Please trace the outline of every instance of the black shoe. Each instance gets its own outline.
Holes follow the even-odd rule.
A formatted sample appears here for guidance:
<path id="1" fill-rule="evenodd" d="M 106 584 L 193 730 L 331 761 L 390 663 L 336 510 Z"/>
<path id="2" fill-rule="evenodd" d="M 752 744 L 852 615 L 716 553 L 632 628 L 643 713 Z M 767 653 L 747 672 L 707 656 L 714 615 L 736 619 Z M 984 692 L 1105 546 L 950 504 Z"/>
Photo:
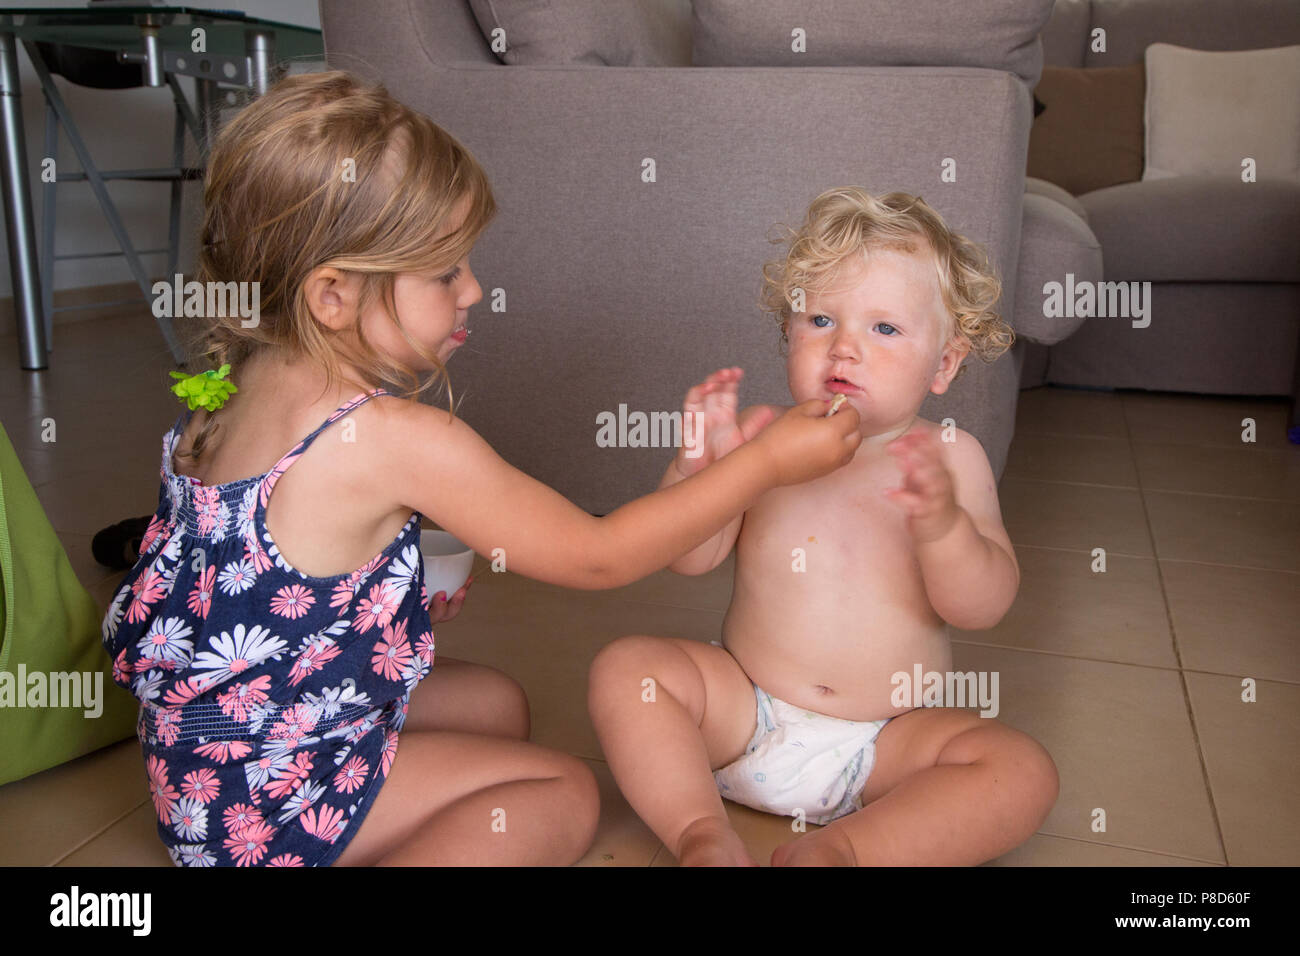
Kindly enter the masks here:
<path id="1" fill-rule="evenodd" d="M 131 568 L 137 561 L 144 535 L 153 516 L 126 519 L 96 533 L 92 540 L 92 554 L 97 562 L 115 570 L 123 570 Z"/>

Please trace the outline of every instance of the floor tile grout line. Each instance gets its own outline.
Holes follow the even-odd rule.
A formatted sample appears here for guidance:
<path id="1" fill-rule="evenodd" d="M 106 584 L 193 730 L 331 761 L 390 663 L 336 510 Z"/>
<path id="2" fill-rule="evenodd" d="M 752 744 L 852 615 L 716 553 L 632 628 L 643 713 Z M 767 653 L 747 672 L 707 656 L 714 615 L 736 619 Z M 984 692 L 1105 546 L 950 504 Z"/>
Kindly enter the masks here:
<path id="1" fill-rule="evenodd" d="M 1090 846 L 1098 846 L 1144 853 L 1175 859 L 1204 863 L 1217 866 L 1231 866 L 1225 861 L 1216 861 L 1194 856 L 1121 843 L 1095 840 L 1040 830 L 1036 835 L 1073 842 Z"/>
<path id="2" fill-rule="evenodd" d="M 1201 442 L 1177 442 L 1160 439 L 1132 439 L 1132 445 L 1139 446 L 1164 445 L 1179 448 L 1211 449 L 1220 450 L 1240 450 L 1240 444 Z M 1017 424 L 1015 434 L 1031 437 L 1045 437 L 1065 439 L 1096 439 L 1116 441 L 1123 440 L 1119 436 L 1061 432 L 1052 432 L 1033 430 L 1026 431 Z M 1288 445 L 1284 443 L 1276 446 L 1258 443 L 1258 450 L 1280 454 L 1287 450 Z"/>
<path id="3" fill-rule="evenodd" d="M 1141 476 L 1139 472 L 1139 497 L 1155 563 L 1158 587 L 1165 610 L 1171 645 L 1178 667 L 1178 680 L 1183 692 L 1185 708 L 1189 721 L 1214 824 L 1224 861 L 1230 864 L 1225 839 L 1209 772 L 1205 750 L 1200 735 L 1184 667 L 1173 614 L 1163 576 L 1158 547 L 1151 521 L 1146 494 L 1141 488 Z M 1121 395 L 1121 410 L 1132 453 L 1132 440 L 1126 405 Z"/>
<path id="4" fill-rule="evenodd" d="M 46 865 L 52 867 L 56 866 L 103 835 L 110 829 L 124 820 L 143 806 L 150 802 L 150 798 L 146 796 L 138 803 L 75 846 L 63 855 Z"/>
<path id="5" fill-rule="evenodd" d="M 1296 576 L 1300 576 L 1300 570 L 1233 564 L 1227 564 L 1219 562 L 1211 562 L 1188 559 L 1166 558 L 1160 558 L 1159 561 L 1167 563 L 1186 564 L 1217 568 L 1228 568 L 1238 570 L 1258 571 Z"/>
<path id="6" fill-rule="evenodd" d="M 1119 557 L 1175 563 L 1200 565 L 1209 567 L 1226 568 L 1241 570 L 1272 572 L 1293 575 L 1300 575 L 1300 571 L 1283 568 L 1271 568 L 1267 567 L 1203 561 L 1191 559 L 1162 557 L 1158 559 L 1151 555 L 1141 555 L 1110 550 L 1107 557 Z M 1013 541 L 1013 546 L 1018 549 L 1023 548 L 1037 550 L 1071 553 L 1083 555 L 1091 555 L 1089 550 L 1037 544 L 1019 543 Z"/>
<path id="7" fill-rule="evenodd" d="M 1139 473 L 1137 485 L 1110 483 L 1071 481 L 1062 479 L 1030 477 L 1004 472 L 1002 480 L 1022 481 L 1043 484 L 1056 484 L 1074 487 L 1104 488 L 1119 490 L 1134 490 L 1140 493 L 1151 492 L 1162 494 L 1186 495 L 1193 497 L 1222 498 L 1232 500 L 1256 501 L 1278 504 L 1295 504 L 1295 499 L 1240 495 L 1231 495 L 1222 493 L 1190 491 L 1177 489 L 1151 488 L 1143 488 Z"/>

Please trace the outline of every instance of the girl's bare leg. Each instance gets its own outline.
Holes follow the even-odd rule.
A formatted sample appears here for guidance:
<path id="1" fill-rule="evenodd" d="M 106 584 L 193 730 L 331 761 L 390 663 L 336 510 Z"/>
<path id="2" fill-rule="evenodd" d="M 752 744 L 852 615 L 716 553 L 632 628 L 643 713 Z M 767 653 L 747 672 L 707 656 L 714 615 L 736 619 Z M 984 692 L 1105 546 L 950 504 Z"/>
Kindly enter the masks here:
<path id="1" fill-rule="evenodd" d="M 1027 840 L 1041 825 L 1057 798 L 1059 782 L 1055 765 L 1043 747 L 1028 736 L 1001 723 L 967 711 L 927 708 L 908 712 L 887 724 L 876 740 L 876 762 L 862 795 L 863 808 L 774 851 L 771 865 L 974 865 L 1000 856 Z"/>
<path id="2" fill-rule="evenodd" d="M 530 718 L 528 701 L 522 687 L 505 673 L 484 665 L 438 656 L 432 671 L 412 690 L 403 731 L 458 731 L 527 740 L 530 734 Z"/>
<path id="3" fill-rule="evenodd" d="M 757 865 L 731 827 L 711 773 L 740 756 L 754 733 L 757 711 L 752 683 L 729 653 L 719 647 L 688 640 L 635 636 L 621 638 L 604 647 L 594 660 L 589 675 L 588 709 L 611 772 L 632 808 L 682 864 Z"/>
<path id="4" fill-rule="evenodd" d="M 593 773 L 575 757 L 518 740 L 454 732 L 402 731 L 390 773 L 360 829 L 337 861 L 337 865 L 569 865 L 582 857 L 594 839 L 599 812 L 598 790 Z"/>

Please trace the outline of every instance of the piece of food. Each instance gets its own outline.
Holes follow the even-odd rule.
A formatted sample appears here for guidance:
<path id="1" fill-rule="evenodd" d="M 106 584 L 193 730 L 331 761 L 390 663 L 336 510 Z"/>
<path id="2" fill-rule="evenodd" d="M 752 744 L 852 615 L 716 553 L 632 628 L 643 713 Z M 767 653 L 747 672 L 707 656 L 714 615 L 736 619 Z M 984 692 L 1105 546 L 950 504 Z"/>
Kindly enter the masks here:
<path id="1" fill-rule="evenodd" d="M 846 400 L 847 402 L 847 396 L 843 393 L 839 393 L 833 400 L 831 406 L 827 412 L 825 417 L 829 417 L 835 414 Z"/>

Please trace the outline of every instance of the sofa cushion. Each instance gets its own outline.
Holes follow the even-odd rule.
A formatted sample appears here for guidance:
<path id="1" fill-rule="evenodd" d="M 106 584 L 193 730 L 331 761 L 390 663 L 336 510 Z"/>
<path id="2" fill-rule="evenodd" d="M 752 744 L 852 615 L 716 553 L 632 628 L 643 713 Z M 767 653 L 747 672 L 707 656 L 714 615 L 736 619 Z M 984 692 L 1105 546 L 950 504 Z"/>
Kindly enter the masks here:
<path id="1" fill-rule="evenodd" d="M 1237 50 L 1266 48 L 1300 43 L 1300 4 L 1292 0 L 1123 0 L 1091 0 L 1091 27 L 1105 29 L 1106 51 L 1095 51 L 1088 44 L 1085 65 L 1092 67 L 1117 66 L 1142 63 L 1147 46 L 1160 42 L 1204 50 Z"/>
<path id="2" fill-rule="evenodd" d="M 1027 191 L 1024 197 L 1020 252 L 1013 326 L 1017 335 L 1034 342 L 1050 345 L 1068 338 L 1087 318 L 1080 316 L 1050 317 L 1046 315 L 1044 286 L 1050 282 L 1067 283 L 1067 274 L 1073 274 L 1075 282 L 1099 282 L 1104 278 L 1102 248 L 1085 221 L 1067 206 L 1047 196 Z"/>
<path id="3" fill-rule="evenodd" d="M 1254 159 L 1256 179 L 1300 178 L 1300 45 L 1249 51 L 1207 52 L 1158 43 L 1147 49 L 1146 158 L 1145 179 L 1195 173 L 1241 177 L 1245 156 Z"/>
<path id="4" fill-rule="evenodd" d="M 1083 68 L 1085 63 L 1091 16 L 1090 0 L 1056 0 L 1051 16 L 1041 35 L 1044 66 Z"/>
<path id="5" fill-rule="evenodd" d="M 1283 180 L 1246 183 L 1231 177 L 1183 176 L 1111 186 L 1078 197 L 1089 213 L 1089 223 L 1105 252 L 1106 280 L 1296 282 L 1300 282 L 1300 183 Z"/>
<path id="6" fill-rule="evenodd" d="M 1053 182 L 1076 195 L 1119 183 L 1137 181 L 1142 175 L 1144 130 L 1143 121 L 1144 85 L 1142 64 L 1124 67 L 1089 69 L 1046 67 L 1035 93 L 1047 107 L 1031 127 L 1027 167 L 1028 175 Z"/>
<path id="7" fill-rule="evenodd" d="M 948 0 L 821 0 L 815 3 L 794 3 L 789 0 L 694 0 L 693 34 L 695 66 L 968 66 L 996 69 L 1018 74 L 1030 87 L 1037 81 L 1043 60 L 1038 35 L 1051 14 L 1052 0 L 984 0 L 980 3 L 953 3 Z M 804 30 L 805 52 L 794 52 L 794 30 Z"/>
<path id="8" fill-rule="evenodd" d="M 583 64 L 619 66 L 690 66 L 690 0 L 514 0 L 468 0 L 485 38 L 491 42 L 494 29 L 503 29 L 507 48 L 497 56 L 508 65 L 550 65 Z"/>

